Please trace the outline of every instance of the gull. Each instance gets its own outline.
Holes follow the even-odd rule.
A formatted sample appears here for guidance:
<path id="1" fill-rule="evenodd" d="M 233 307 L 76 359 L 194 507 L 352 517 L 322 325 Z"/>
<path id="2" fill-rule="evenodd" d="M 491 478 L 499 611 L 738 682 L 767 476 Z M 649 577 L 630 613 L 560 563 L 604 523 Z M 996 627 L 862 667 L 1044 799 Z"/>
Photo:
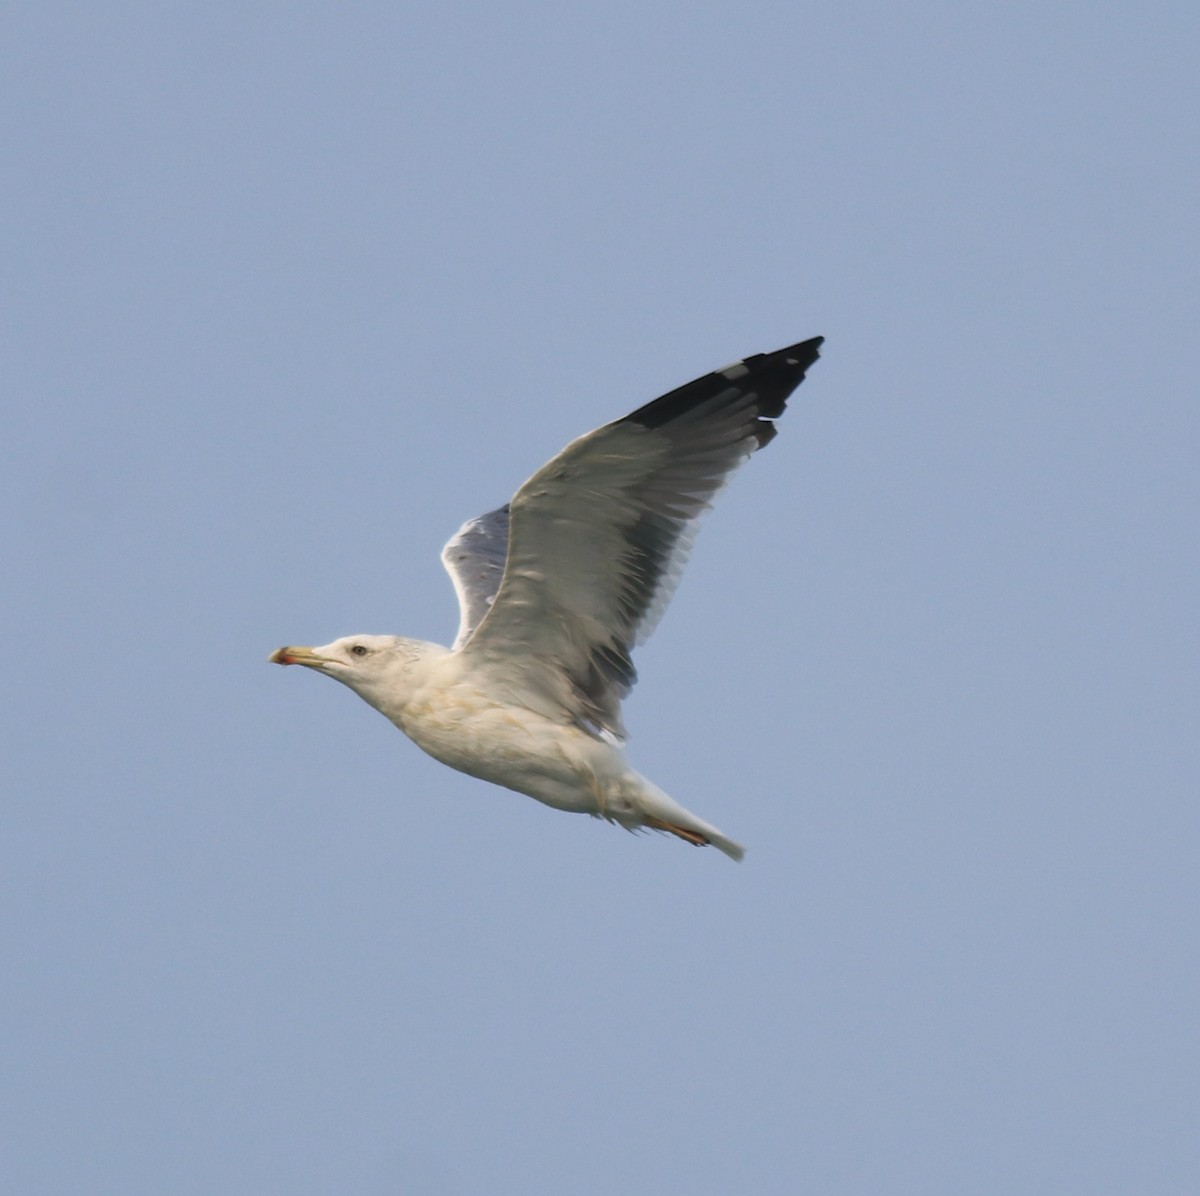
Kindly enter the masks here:
<path id="1" fill-rule="evenodd" d="M 700 518 L 734 470 L 777 434 L 773 423 L 819 353 L 823 338 L 817 337 L 774 352 L 752 356 L 699 378 L 572 442 L 521 486 L 508 504 L 465 523 L 441 553 L 459 599 L 461 621 L 452 647 L 389 635 L 354 635 L 321 647 L 281 646 L 268 659 L 275 664 L 307 666 L 348 686 L 431 756 L 456 770 L 524 794 L 561 810 L 588 814 L 633 830 L 651 829 L 741 860 L 744 848 L 686 809 L 634 769 L 627 759 L 621 705 L 637 678 L 630 654 L 652 633 L 679 581 Z"/>

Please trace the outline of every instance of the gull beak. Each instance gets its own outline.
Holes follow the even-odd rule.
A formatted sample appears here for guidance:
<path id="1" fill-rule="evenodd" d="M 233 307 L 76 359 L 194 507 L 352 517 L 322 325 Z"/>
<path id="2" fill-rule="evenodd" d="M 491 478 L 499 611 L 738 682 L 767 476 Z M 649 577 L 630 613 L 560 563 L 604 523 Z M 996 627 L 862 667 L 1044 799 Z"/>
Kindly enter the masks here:
<path id="1" fill-rule="evenodd" d="M 295 646 L 286 646 L 279 648 L 268 657 L 269 662 L 284 665 L 298 664 L 314 668 L 319 668 L 326 663 L 332 663 L 331 659 L 319 655 L 311 647 Z"/>

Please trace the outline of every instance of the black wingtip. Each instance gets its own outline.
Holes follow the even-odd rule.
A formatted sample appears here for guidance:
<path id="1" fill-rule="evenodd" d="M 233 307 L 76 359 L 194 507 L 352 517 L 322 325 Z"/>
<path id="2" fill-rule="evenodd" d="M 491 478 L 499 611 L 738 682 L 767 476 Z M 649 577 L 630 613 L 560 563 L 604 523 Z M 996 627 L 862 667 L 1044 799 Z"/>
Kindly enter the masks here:
<path id="1" fill-rule="evenodd" d="M 807 370 L 818 358 L 824 338 L 817 336 L 771 353 L 751 356 L 702 377 L 665 395 L 625 417 L 626 421 L 649 427 L 660 427 L 684 415 L 701 403 L 734 387 L 741 391 L 753 391 L 756 398 L 758 448 L 764 446 L 775 434 L 774 426 L 769 421 L 782 415 L 789 397 L 804 379 Z"/>
<path id="2" fill-rule="evenodd" d="M 824 337 L 818 336 L 771 353 L 755 355 L 741 362 L 749 372 L 749 377 L 760 394 L 760 416 L 771 419 L 781 415 L 791 394 L 804 379 L 808 368 L 818 360 Z"/>

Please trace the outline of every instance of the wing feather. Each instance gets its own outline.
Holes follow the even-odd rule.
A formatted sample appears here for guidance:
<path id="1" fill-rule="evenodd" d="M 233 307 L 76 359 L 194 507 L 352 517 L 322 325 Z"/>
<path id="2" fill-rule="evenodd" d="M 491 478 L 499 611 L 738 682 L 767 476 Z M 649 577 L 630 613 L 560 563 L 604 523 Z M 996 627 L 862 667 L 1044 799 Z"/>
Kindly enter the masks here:
<path id="1" fill-rule="evenodd" d="M 507 555 L 498 589 L 488 591 L 493 572 L 481 583 L 463 582 L 451 568 L 464 607 L 457 648 L 504 680 L 514 700 L 597 732 L 624 738 L 619 705 L 637 680 L 631 650 L 651 633 L 675 590 L 694 539 L 697 522 L 732 472 L 775 435 L 775 420 L 817 356 L 822 337 L 770 354 L 758 355 L 702 377 L 571 443 L 520 488 L 507 509 Z M 478 548 L 468 550 L 472 568 L 494 565 L 497 541 L 493 535 L 485 563 Z M 467 524 L 447 549 L 461 541 L 474 524 Z M 487 611 L 476 620 L 481 597 L 487 600 Z"/>
<path id="2" fill-rule="evenodd" d="M 466 522 L 442 550 L 441 558 L 454 586 L 460 605 L 460 622 L 453 648 L 457 650 L 466 642 L 491 607 L 500 586 L 506 559 L 511 508 L 507 505 Z"/>

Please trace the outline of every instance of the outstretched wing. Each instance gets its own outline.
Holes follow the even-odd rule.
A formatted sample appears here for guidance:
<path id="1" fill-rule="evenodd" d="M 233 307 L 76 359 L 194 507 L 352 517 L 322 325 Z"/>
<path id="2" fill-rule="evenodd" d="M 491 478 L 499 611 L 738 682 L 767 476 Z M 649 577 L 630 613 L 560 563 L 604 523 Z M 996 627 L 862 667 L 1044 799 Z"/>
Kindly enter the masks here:
<path id="1" fill-rule="evenodd" d="M 510 516 L 510 506 L 506 505 L 465 523 L 443 549 L 441 558 L 457 593 L 460 609 L 460 622 L 453 648 L 457 650 L 466 642 L 491 607 L 501 583 L 507 552 Z"/>
<path id="2" fill-rule="evenodd" d="M 769 354 L 757 355 L 705 376 L 573 442 L 522 486 L 511 502 L 506 561 L 502 579 L 481 622 L 473 621 L 471 604 L 488 588 L 479 584 L 464 602 L 464 627 L 475 626 L 462 645 L 463 655 L 491 672 L 493 685 L 503 685 L 510 698 L 550 716 L 623 738 L 620 704 L 636 681 L 631 649 L 651 633 L 676 587 L 695 534 L 696 523 L 733 470 L 776 435 L 773 422 L 818 355 L 821 337 Z"/>

